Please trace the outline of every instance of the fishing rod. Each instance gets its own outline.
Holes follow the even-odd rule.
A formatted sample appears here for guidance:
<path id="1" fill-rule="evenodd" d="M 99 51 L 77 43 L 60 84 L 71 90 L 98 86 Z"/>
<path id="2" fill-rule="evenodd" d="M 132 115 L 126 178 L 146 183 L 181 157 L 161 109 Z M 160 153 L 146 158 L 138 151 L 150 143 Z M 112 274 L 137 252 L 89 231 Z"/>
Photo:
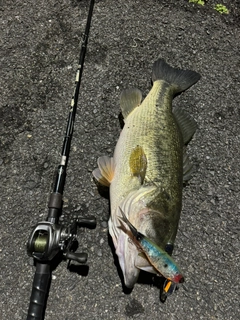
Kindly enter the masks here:
<path id="1" fill-rule="evenodd" d="M 67 126 L 62 149 L 60 166 L 59 164 L 57 172 L 52 194 L 51 192 L 48 207 L 48 215 L 46 220 L 38 223 L 30 235 L 27 245 L 27 252 L 29 256 L 33 257 L 36 265 L 36 269 L 33 282 L 28 312 L 27 320 L 43 320 L 45 312 L 48 294 L 50 287 L 52 266 L 60 263 L 62 259 L 66 259 L 75 261 L 79 263 L 86 263 L 88 257 L 87 253 L 76 253 L 74 250 L 77 240 L 77 226 L 93 228 L 97 225 L 94 217 L 79 217 L 73 221 L 71 225 L 66 227 L 58 222 L 62 211 L 63 197 L 63 193 L 65 182 L 67 165 L 69 157 L 74 124 L 83 69 L 84 62 L 94 5 L 94 0 L 91 0 L 90 3 L 87 21 L 84 33 L 82 37 L 81 47 L 78 66 L 76 74 L 75 87 L 74 93 L 72 98 L 67 122 Z"/>

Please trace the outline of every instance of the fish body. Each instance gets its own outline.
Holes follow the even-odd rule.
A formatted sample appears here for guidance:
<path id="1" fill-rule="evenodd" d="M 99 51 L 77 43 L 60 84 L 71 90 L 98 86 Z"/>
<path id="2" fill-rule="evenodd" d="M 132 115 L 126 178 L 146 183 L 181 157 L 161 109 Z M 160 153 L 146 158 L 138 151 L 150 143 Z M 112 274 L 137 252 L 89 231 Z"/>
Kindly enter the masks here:
<path id="1" fill-rule="evenodd" d="M 120 207 L 120 209 L 122 216 L 118 218 L 125 222 L 128 226 L 132 235 L 133 240 L 136 244 L 136 245 L 147 258 L 152 266 L 156 269 L 156 271 L 162 275 L 167 279 L 175 283 L 184 283 L 184 278 L 180 269 L 175 262 L 172 257 L 148 238 L 137 230 L 129 221 Z M 125 228 L 122 229 L 125 230 Z"/>
<path id="2" fill-rule="evenodd" d="M 121 95 L 120 104 L 125 124 L 118 141 L 112 158 L 104 156 L 98 159 L 98 168 L 93 171 L 93 175 L 101 184 L 110 186 L 110 193 L 111 215 L 109 221 L 109 231 L 112 238 L 123 274 L 126 287 L 133 287 L 138 278 L 141 269 L 151 272 L 157 271 L 147 258 L 140 257 L 138 248 L 128 241 L 128 235 L 121 229 L 118 217 L 121 213 L 119 207 L 123 210 L 130 223 L 134 225 L 136 229 L 154 242 L 157 246 L 171 254 L 178 226 L 182 204 L 182 193 L 183 181 L 188 180 L 190 176 L 192 167 L 189 162 L 185 152 L 185 146 L 190 140 L 196 129 L 196 122 L 180 109 L 172 110 L 172 100 L 175 95 L 185 90 L 199 80 L 200 75 L 193 71 L 175 69 L 171 67 L 163 60 L 159 59 L 153 64 L 153 86 L 146 98 L 142 101 L 142 93 L 137 89 L 127 89 Z"/>

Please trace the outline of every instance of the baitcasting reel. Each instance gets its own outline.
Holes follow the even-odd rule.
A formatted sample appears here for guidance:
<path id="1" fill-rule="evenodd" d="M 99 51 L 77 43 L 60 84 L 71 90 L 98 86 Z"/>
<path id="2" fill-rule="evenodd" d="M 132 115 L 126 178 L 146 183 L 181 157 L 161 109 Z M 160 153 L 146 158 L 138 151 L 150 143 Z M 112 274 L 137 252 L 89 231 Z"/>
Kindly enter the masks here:
<path id="1" fill-rule="evenodd" d="M 67 227 L 47 221 L 43 221 L 39 222 L 32 232 L 29 238 L 27 245 L 27 249 L 28 255 L 34 258 L 38 261 L 45 262 L 50 261 L 60 252 L 62 252 L 65 259 L 73 260 L 79 263 L 85 263 L 88 257 L 87 253 L 76 253 L 72 251 L 73 244 L 77 242 L 76 235 L 77 237 L 77 226 L 82 227 L 95 228 L 96 224 L 96 220 L 95 217 L 88 217 L 86 218 L 80 217 Z"/>

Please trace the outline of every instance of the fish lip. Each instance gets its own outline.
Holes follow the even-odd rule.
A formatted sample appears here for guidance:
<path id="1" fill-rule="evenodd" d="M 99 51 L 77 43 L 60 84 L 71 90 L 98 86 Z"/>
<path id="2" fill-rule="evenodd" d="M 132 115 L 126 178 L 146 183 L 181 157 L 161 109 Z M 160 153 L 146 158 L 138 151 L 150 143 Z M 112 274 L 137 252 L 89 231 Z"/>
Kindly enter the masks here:
<path id="1" fill-rule="evenodd" d="M 127 236 L 125 232 L 121 230 L 117 240 L 117 244 L 115 248 L 116 250 L 116 254 L 118 257 L 118 261 L 123 274 L 124 282 L 125 286 L 130 289 L 134 287 L 134 285 L 137 281 L 140 271 L 139 269 L 135 267 L 135 258 L 138 254 L 138 250 L 134 244 L 129 242 L 129 236 Z M 128 255 L 128 259 L 126 259 L 126 252 Z"/>

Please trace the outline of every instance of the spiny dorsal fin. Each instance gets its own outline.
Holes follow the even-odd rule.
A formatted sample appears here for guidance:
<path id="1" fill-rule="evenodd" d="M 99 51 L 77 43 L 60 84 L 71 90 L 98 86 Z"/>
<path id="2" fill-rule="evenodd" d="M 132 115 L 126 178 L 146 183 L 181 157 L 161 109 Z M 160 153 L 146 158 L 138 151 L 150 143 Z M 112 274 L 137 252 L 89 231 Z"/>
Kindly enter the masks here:
<path id="1" fill-rule="evenodd" d="M 142 98 L 142 94 L 140 90 L 135 88 L 133 89 L 127 89 L 122 92 L 120 98 L 120 105 L 123 116 L 126 119 L 129 114 L 137 107 L 141 104 Z"/>
<path id="2" fill-rule="evenodd" d="M 132 150 L 129 161 L 129 164 L 132 175 L 137 177 L 141 180 L 140 181 L 142 185 L 146 174 L 147 166 L 147 158 L 142 147 L 138 145 Z"/>
<path id="3" fill-rule="evenodd" d="M 197 128 L 197 124 L 195 120 L 187 113 L 179 107 L 177 107 L 173 110 L 173 114 L 179 126 L 180 130 L 182 134 L 183 139 L 183 143 L 186 145 L 191 139 L 195 132 Z"/>
<path id="4" fill-rule="evenodd" d="M 98 168 L 95 169 L 92 173 L 94 177 L 101 185 L 109 187 L 114 176 L 114 159 L 107 156 L 103 156 L 98 158 Z"/>

